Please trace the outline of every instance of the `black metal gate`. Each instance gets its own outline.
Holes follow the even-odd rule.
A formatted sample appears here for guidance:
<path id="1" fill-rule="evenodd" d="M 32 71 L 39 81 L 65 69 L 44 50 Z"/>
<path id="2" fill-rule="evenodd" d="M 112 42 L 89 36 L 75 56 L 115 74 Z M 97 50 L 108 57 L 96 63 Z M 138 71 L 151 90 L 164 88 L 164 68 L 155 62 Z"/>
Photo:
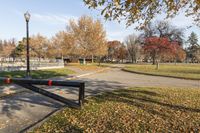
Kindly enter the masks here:
<path id="1" fill-rule="evenodd" d="M 18 78 L 8 78 L 0 77 L 0 81 L 2 81 L 7 84 L 12 84 L 10 83 L 16 84 L 30 90 L 41 94 L 45 96 L 49 97 L 53 99 L 61 102 L 70 106 L 76 107 L 79 106 L 79 107 L 83 105 L 84 101 L 85 93 L 85 84 L 84 82 L 74 81 L 68 81 L 52 80 L 36 79 Z M 46 90 L 35 86 L 36 85 L 40 85 L 55 86 L 59 86 L 74 87 L 79 88 L 78 100 L 78 104 L 64 97 L 58 95 L 54 93 L 50 92 Z"/>

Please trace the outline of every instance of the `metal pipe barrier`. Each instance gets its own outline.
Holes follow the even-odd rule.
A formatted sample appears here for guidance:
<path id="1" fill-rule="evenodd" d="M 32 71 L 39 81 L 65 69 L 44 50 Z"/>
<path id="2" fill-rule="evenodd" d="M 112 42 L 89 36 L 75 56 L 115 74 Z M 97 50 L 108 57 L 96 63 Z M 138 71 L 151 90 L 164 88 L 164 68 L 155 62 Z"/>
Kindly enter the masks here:
<path id="1" fill-rule="evenodd" d="M 84 102 L 85 92 L 85 84 L 84 82 L 74 81 L 68 81 L 52 80 L 40 79 L 36 79 L 18 78 L 10 78 L 0 77 L 0 82 L 4 82 L 6 84 L 16 84 L 30 90 L 41 94 L 45 96 L 49 97 L 53 99 L 61 102 L 68 105 L 72 106 L 76 106 L 76 104 L 69 100 L 63 97 L 56 94 L 40 88 L 33 85 L 40 85 L 55 86 L 59 86 L 74 87 L 79 88 L 78 101 L 78 106 L 82 106 Z"/>

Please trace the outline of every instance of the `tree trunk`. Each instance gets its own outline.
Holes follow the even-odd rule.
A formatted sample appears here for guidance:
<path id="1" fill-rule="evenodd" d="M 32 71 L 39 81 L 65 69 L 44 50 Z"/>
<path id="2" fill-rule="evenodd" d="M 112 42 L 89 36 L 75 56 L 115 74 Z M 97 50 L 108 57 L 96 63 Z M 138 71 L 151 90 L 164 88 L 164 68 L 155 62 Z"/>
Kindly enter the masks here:
<path id="1" fill-rule="evenodd" d="M 101 63 L 101 56 L 99 56 L 99 64 L 98 64 L 100 67 Z"/>
<path id="2" fill-rule="evenodd" d="M 175 61 L 175 65 L 177 65 L 177 58 L 176 56 L 174 63 Z"/>
<path id="3" fill-rule="evenodd" d="M 157 59 L 156 64 L 156 70 L 160 69 L 159 68 L 159 61 Z"/>
<path id="4" fill-rule="evenodd" d="M 132 65 L 134 62 L 134 58 L 132 56 L 132 60 L 131 58 L 132 61 Z"/>
<path id="5" fill-rule="evenodd" d="M 92 54 L 92 63 L 94 63 L 94 56 Z"/>
<path id="6" fill-rule="evenodd" d="M 85 56 L 83 59 L 83 65 L 87 64 L 86 63 Z"/>
<path id="7" fill-rule="evenodd" d="M 41 57 L 39 55 L 39 62 L 41 62 Z"/>
<path id="8" fill-rule="evenodd" d="M 1 66 L 3 69 L 3 61 L 1 57 Z"/>
<path id="9" fill-rule="evenodd" d="M 153 65 L 157 64 L 156 63 L 155 56 L 153 56 Z"/>
<path id="10" fill-rule="evenodd" d="M 157 64 L 156 63 L 156 51 L 154 51 L 153 54 L 152 58 L 153 60 L 153 65 Z"/>

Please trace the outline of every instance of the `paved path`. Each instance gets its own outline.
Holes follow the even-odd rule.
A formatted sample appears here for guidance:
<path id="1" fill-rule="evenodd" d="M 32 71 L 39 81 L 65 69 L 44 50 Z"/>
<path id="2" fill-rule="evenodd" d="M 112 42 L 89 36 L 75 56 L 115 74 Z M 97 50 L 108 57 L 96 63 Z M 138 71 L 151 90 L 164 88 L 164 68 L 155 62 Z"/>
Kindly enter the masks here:
<path id="1" fill-rule="evenodd" d="M 163 77 L 153 76 L 143 75 L 126 72 L 119 70 L 122 68 L 114 68 L 102 73 L 97 73 L 93 75 L 85 76 L 87 77 L 82 78 L 82 80 L 87 81 L 86 84 L 86 90 L 88 93 L 98 92 L 109 90 L 117 89 L 125 87 L 166 87 L 185 88 L 200 88 L 200 81 L 179 79 L 173 78 Z"/>
<path id="2" fill-rule="evenodd" d="M 0 99 L 0 110 L 1 108 L 0 115 L 0 132 L 3 133 L 14 133 L 19 132 L 23 130 L 33 124 L 38 122 L 48 115 L 62 107 L 62 104 L 57 102 L 53 100 L 38 94 L 30 92 L 25 92 L 23 93 L 19 93 L 7 98 Z"/>
<path id="3" fill-rule="evenodd" d="M 30 92 L 25 92 L 16 94 L 10 97 L 0 98 L 0 132 L 4 132 L 9 133 L 18 132 L 35 123 L 39 121 L 47 115 L 62 107 L 62 104 L 43 96 L 29 91 Z M 86 81 L 86 95 L 93 95 L 105 91 L 109 91 L 115 89 L 119 89 L 129 87 L 170 87 L 193 88 L 200 88 L 200 81 L 196 81 L 179 79 L 163 77 L 152 76 L 142 75 L 126 72 L 119 70 L 124 66 L 116 65 L 104 71 L 89 75 L 82 76 L 78 80 Z M 48 90 L 58 94 L 73 100 L 77 99 L 77 89 L 53 87 Z M 8 85 L 7 88 L 2 89 L 2 93 L 6 93 L 8 89 Z M 16 91 L 16 87 L 11 86 L 12 90 Z M 17 91 L 23 88 L 17 87 Z M 66 79 L 66 77 L 62 77 L 59 79 Z M 87 72 L 83 72 L 80 74 L 84 74 Z"/>

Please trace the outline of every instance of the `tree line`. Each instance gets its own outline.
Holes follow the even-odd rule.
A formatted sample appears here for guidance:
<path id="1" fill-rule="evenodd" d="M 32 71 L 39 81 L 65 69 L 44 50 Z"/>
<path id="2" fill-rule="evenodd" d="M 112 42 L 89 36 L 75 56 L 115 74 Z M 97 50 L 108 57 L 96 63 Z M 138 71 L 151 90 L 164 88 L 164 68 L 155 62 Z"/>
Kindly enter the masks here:
<path id="1" fill-rule="evenodd" d="M 90 58 L 93 62 L 94 59 L 99 62 L 103 60 L 109 62 L 129 62 L 133 63 L 142 62 L 151 62 L 154 64 L 161 62 L 182 62 L 186 60 L 190 62 L 200 62 L 200 47 L 198 44 L 198 39 L 197 35 L 193 31 L 187 40 L 184 40 L 184 29 L 178 28 L 172 25 L 166 21 L 157 21 L 153 23 L 149 23 L 141 28 L 141 34 L 139 35 L 132 34 L 127 36 L 123 42 L 117 40 L 111 41 L 106 40 L 106 32 L 100 20 L 95 20 L 91 17 L 87 16 L 83 16 L 76 20 L 70 20 L 65 30 L 57 32 L 52 38 L 49 39 L 41 34 L 33 35 L 29 38 L 30 42 L 30 56 L 40 59 L 51 58 L 62 58 L 64 57 L 72 60 L 82 58 L 84 64 L 86 58 Z M 17 43 L 15 39 L 7 40 L 0 40 L 0 57 L 5 58 L 21 59 L 21 60 L 25 59 L 26 53 L 26 38 L 24 38 Z M 184 47 L 186 43 L 189 46 Z"/>
<path id="2" fill-rule="evenodd" d="M 90 57 L 93 59 L 94 56 L 100 60 L 100 59 L 107 54 L 107 47 L 106 32 L 103 27 L 103 25 L 100 20 L 93 20 L 92 17 L 86 16 L 81 16 L 77 21 L 73 20 L 69 20 L 69 25 L 67 25 L 66 29 L 57 33 L 53 37 L 49 39 L 44 36 L 40 34 L 34 35 L 29 38 L 30 44 L 30 55 L 31 57 L 35 57 L 39 59 L 46 58 L 54 58 L 58 57 L 63 58 L 63 57 L 72 58 L 80 58 L 84 59 L 84 63 L 86 58 Z M 16 44 L 14 41 L 14 45 L 7 45 L 10 44 L 10 40 L 8 44 L 7 41 L 4 43 L 0 43 L 0 47 L 2 47 L 0 54 L 1 57 L 5 57 L 5 58 L 9 57 L 16 58 L 25 58 L 26 54 L 26 38 L 24 38 Z M 10 50 L 8 53 L 6 50 L 6 48 Z M 8 46 L 12 46 L 13 47 L 9 49 Z"/>
<path id="3" fill-rule="evenodd" d="M 141 29 L 142 33 L 139 35 L 135 35 L 133 34 L 126 37 L 124 42 L 122 43 L 118 41 L 112 41 L 108 43 L 108 56 L 109 60 L 113 60 L 116 59 L 123 62 L 123 60 L 127 59 L 131 62 L 133 63 L 137 63 L 138 61 L 143 62 L 151 62 L 154 64 L 156 64 L 160 62 L 189 62 L 196 63 L 200 62 L 200 46 L 198 43 L 198 39 L 197 35 L 193 31 L 186 41 L 184 36 L 185 29 L 175 27 L 168 22 L 166 21 L 156 21 L 156 22 L 148 24 Z"/>

